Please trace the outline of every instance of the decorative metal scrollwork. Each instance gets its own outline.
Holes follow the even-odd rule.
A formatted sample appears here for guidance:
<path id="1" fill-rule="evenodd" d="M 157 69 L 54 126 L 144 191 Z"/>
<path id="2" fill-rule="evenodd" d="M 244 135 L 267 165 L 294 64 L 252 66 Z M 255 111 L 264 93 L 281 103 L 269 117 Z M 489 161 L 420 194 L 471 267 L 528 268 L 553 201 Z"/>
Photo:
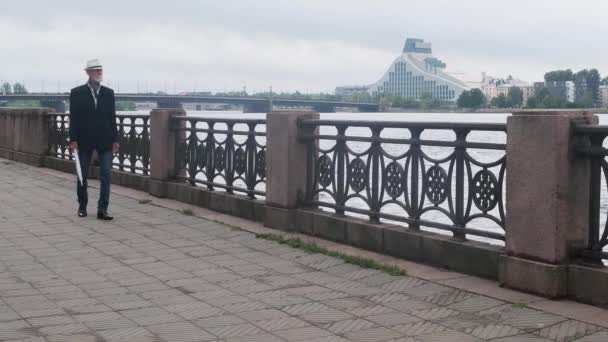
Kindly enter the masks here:
<path id="1" fill-rule="evenodd" d="M 214 155 L 214 159 L 215 169 L 220 172 L 224 170 L 225 166 L 225 150 L 222 146 L 218 146 L 215 150 Z"/>
<path id="2" fill-rule="evenodd" d="M 412 229 L 432 228 L 448 232 L 458 239 L 466 239 L 469 234 L 504 241 L 505 214 L 503 197 L 506 168 L 505 144 L 497 142 L 500 138 L 491 134 L 506 135 L 506 125 L 490 123 L 459 123 L 437 122 L 431 123 L 398 121 L 386 122 L 306 119 L 299 122 L 299 137 L 307 146 L 307 188 L 302 200 L 306 205 L 332 210 L 337 214 L 366 215 L 372 223 L 378 223 L 387 220 L 405 223 Z M 486 142 L 467 140 L 471 133 L 489 133 L 492 137 Z M 480 151 L 491 157 L 479 160 Z"/>
<path id="3" fill-rule="evenodd" d="M 246 156 L 245 152 L 242 148 L 238 148 L 235 152 L 233 156 L 233 166 L 235 171 L 238 175 L 242 175 L 246 170 Z"/>
<path id="4" fill-rule="evenodd" d="M 175 135 L 177 144 L 185 142 L 195 150 L 196 159 L 187 159 L 187 165 L 176 164 L 177 170 L 177 179 L 185 181 L 194 186 L 205 186 L 210 191 L 224 190 L 229 193 L 241 192 L 253 200 L 258 195 L 265 195 L 264 187 L 266 174 L 266 144 L 256 138 L 266 136 L 261 129 L 265 124 L 265 120 L 249 120 L 185 117 L 172 117 L 170 126 L 173 131 L 180 133 Z M 243 127 L 248 127 L 244 131 Z"/>
<path id="5" fill-rule="evenodd" d="M 449 190 L 449 183 L 447 174 L 444 169 L 436 165 L 428 169 L 425 176 L 425 192 L 427 197 L 430 202 L 436 205 L 440 204 L 446 200 Z"/>
<path id="6" fill-rule="evenodd" d="M 351 161 L 349 166 L 348 173 L 348 177 L 349 183 L 353 191 L 358 192 L 362 191 L 366 187 L 367 183 L 367 170 L 365 162 L 360 158 L 356 158 Z"/>
<path id="7" fill-rule="evenodd" d="M 260 150 L 256 155 L 256 163 L 255 170 L 257 175 L 261 178 L 265 178 L 266 176 L 266 154 L 265 150 Z"/>
<path id="8" fill-rule="evenodd" d="M 405 174 L 404 170 L 402 166 L 396 162 L 390 162 L 386 167 L 384 174 L 384 178 L 385 186 L 387 194 L 393 198 L 396 198 L 402 195 L 404 191 L 404 179 Z"/>
<path id="9" fill-rule="evenodd" d="M 198 167 L 202 169 L 206 166 L 207 162 L 207 150 L 204 144 L 200 144 L 196 149 L 196 159 L 191 161 L 195 162 Z"/>
<path id="10" fill-rule="evenodd" d="M 492 210 L 496 205 L 498 201 L 498 196 L 497 192 L 499 188 L 497 180 L 493 173 L 492 173 L 486 169 L 483 169 L 476 173 L 472 180 L 471 188 L 473 195 L 473 201 L 478 209 L 484 212 Z"/>
<path id="11" fill-rule="evenodd" d="M 317 174 L 319 178 L 319 184 L 325 187 L 329 186 L 332 182 L 334 177 L 334 169 L 332 159 L 326 155 L 322 155 L 318 160 L 317 165 Z"/>

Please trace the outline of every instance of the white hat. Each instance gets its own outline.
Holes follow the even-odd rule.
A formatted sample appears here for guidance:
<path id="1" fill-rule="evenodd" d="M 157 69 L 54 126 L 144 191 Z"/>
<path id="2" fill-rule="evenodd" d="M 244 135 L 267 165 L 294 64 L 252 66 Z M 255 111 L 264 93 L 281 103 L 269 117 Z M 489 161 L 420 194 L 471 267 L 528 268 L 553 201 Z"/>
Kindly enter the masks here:
<path id="1" fill-rule="evenodd" d="M 85 70 L 91 70 L 102 69 L 102 67 L 101 62 L 97 59 L 94 59 L 87 61 Z"/>

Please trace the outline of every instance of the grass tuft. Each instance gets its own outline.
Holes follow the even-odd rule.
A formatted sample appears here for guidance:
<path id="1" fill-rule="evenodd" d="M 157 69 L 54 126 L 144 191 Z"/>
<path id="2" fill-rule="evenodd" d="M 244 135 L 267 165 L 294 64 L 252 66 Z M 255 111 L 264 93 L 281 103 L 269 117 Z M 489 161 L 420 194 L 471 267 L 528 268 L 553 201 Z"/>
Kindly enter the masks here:
<path id="1" fill-rule="evenodd" d="M 378 262 L 372 259 L 358 256 L 354 256 L 335 251 L 329 250 L 314 243 L 309 243 L 299 239 L 285 239 L 282 235 L 274 234 L 257 234 L 256 237 L 257 238 L 273 241 L 298 249 L 302 250 L 310 254 L 321 254 L 341 259 L 346 263 L 357 265 L 361 267 L 379 270 L 394 276 L 402 276 L 406 275 L 406 271 L 394 265 L 390 265 Z"/>
<path id="2" fill-rule="evenodd" d="M 512 304 L 513 309 L 514 308 L 519 309 L 527 308 L 527 305 L 524 303 L 516 303 Z"/>
<path id="3" fill-rule="evenodd" d="M 147 204 L 152 202 L 152 200 L 150 199 L 141 199 L 137 202 L 140 204 Z"/>
<path id="4" fill-rule="evenodd" d="M 178 210 L 183 214 L 188 216 L 192 216 L 193 215 L 193 211 L 192 210 L 188 208 L 183 208 L 185 209 Z"/>

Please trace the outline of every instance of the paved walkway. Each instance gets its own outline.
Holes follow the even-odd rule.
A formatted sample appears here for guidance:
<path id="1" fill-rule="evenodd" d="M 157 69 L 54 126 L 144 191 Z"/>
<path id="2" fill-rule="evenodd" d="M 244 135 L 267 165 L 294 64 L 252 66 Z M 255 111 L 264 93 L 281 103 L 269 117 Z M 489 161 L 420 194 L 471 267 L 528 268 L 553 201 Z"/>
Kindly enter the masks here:
<path id="1" fill-rule="evenodd" d="M 258 238 L 250 233 L 150 204 L 141 204 L 135 199 L 113 193 L 111 210 L 118 218 L 112 222 L 100 222 L 92 216 L 81 220 L 75 216 L 73 181 L 33 168 L 0 159 L 0 340 L 7 341 L 296 341 L 324 342 L 359 341 L 425 342 L 429 341 L 608 341 L 608 331 L 598 326 L 482 296 L 412 277 L 396 277 L 346 264 L 335 258 L 309 254 Z M 91 199 L 98 195 L 93 189 Z"/>

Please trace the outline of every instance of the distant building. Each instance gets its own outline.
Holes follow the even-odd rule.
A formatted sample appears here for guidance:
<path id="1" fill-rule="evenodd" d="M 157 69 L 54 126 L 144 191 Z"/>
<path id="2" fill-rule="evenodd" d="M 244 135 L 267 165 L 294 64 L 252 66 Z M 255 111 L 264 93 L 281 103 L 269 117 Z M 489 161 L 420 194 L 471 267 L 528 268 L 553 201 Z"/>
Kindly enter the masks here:
<path id="1" fill-rule="evenodd" d="M 339 96 L 351 96 L 356 93 L 364 93 L 368 92 L 369 87 L 365 86 L 340 86 L 335 88 L 335 94 Z"/>
<path id="2" fill-rule="evenodd" d="M 584 96 L 588 94 L 589 90 L 590 90 L 588 86 L 587 81 L 586 75 L 578 73 L 577 73 L 575 77 L 574 83 L 575 89 L 575 100 L 579 101 L 583 99 Z"/>
<path id="3" fill-rule="evenodd" d="M 546 88 L 551 96 L 564 99 L 570 102 L 575 102 L 577 98 L 577 88 L 575 82 L 571 81 L 555 81 L 551 82 L 536 82 L 534 85 L 536 91 L 542 88 Z"/>
<path id="4" fill-rule="evenodd" d="M 469 89 L 465 83 L 450 75 L 445 72 L 446 64 L 432 55 L 432 44 L 419 39 L 408 38 L 405 43 L 402 54 L 397 57 L 379 81 L 369 87 L 369 93 L 373 96 L 381 94 L 395 94 L 404 98 L 419 99 L 425 96 L 429 96 L 435 99 L 448 102 L 455 102 L 462 92 Z"/>
<path id="5" fill-rule="evenodd" d="M 493 77 L 488 75 L 484 72 L 482 75 L 482 80 L 481 84 L 480 89 L 489 101 L 490 100 L 498 96 L 498 86 L 505 84 L 505 80 L 503 79 Z"/>
<path id="6" fill-rule="evenodd" d="M 489 101 L 502 94 L 507 96 L 512 88 L 516 87 L 522 89 L 524 104 L 527 103 L 528 98 L 535 95 L 535 89 L 534 85 L 524 81 L 516 79 L 509 75 L 506 79 L 502 79 L 486 75 L 485 73 L 482 73 L 482 81 L 480 89 Z"/>
<path id="7" fill-rule="evenodd" d="M 608 107 L 608 85 L 603 85 L 599 87 L 599 99 L 602 107 Z"/>

